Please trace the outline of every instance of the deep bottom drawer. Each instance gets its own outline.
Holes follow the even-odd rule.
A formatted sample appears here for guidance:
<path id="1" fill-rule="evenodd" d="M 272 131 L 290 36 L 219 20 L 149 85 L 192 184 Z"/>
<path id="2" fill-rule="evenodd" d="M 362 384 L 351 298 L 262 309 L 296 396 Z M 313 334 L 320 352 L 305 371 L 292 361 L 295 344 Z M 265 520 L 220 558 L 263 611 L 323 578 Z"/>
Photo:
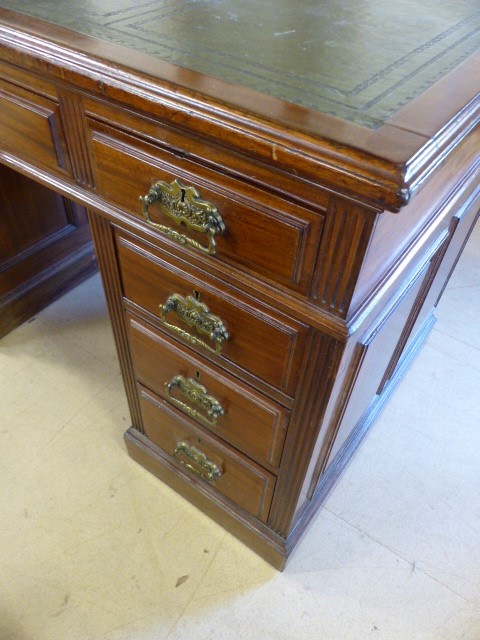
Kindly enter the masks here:
<path id="1" fill-rule="evenodd" d="M 186 421 L 175 409 L 143 387 L 139 385 L 139 394 L 145 435 L 154 443 L 177 460 L 192 477 L 199 477 L 211 486 L 262 521 L 267 519 L 275 482 L 274 476 L 256 464 L 224 446 Z"/>

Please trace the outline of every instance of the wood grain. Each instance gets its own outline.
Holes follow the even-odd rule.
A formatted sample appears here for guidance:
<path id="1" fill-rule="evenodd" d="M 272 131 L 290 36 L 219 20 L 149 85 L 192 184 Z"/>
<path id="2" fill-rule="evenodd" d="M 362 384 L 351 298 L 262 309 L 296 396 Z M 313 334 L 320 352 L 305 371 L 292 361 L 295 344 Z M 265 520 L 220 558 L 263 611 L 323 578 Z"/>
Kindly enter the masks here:
<path id="1" fill-rule="evenodd" d="M 375 130 L 241 87 L 0 8 L 0 163 L 59 194 L 16 185 L 17 173 L 5 174 L 4 208 L 0 221 L 8 231 L 1 239 L 0 277 L 40 265 L 40 255 L 56 260 L 53 238 L 71 239 L 80 228 L 80 208 L 56 206 L 66 196 L 87 207 L 134 426 L 125 436 L 130 454 L 281 569 L 435 321 L 432 312 L 476 218 L 479 205 L 479 190 L 477 57 L 472 57 Z M 213 257 L 174 242 L 144 222 L 138 200 L 158 179 L 170 182 L 176 177 L 193 186 L 225 216 L 226 233 L 218 238 L 218 253 Z M 230 334 L 217 353 L 177 330 L 192 331 L 192 324 L 168 311 L 170 326 L 160 308 L 172 294 L 193 296 L 224 322 Z M 212 425 L 179 407 L 165 391 L 165 381 L 177 373 L 199 379 L 225 406 L 224 420 Z M 201 446 L 226 472 L 215 488 L 171 456 L 180 438 Z M 56 287 L 64 272 L 54 270 Z M 39 300 L 46 292 L 39 286 L 35 294 Z M 164 212 L 151 211 L 163 221 Z"/>

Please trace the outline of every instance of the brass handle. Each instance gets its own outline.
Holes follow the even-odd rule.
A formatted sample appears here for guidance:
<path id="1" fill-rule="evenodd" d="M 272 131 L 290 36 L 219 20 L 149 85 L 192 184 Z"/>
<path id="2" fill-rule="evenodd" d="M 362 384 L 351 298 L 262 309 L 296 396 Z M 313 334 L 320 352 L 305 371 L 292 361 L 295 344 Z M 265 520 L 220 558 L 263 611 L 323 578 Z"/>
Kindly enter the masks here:
<path id="1" fill-rule="evenodd" d="M 178 243 L 193 247 L 207 254 L 214 255 L 216 251 L 216 244 L 215 235 L 225 232 L 225 226 L 221 216 L 215 205 L 200 198 L 198 191 L 192 186 L 186 186 L 176 179 L 169 184 L 162 181 L 156 182 L 145 196 L 140 196 L 143 216 L 148 224 L 166 235 Z M 173 220 L 178 225 L 184 223 L 188 229 L 204 233 L 208 236 L 208 247 L 201 244 L 195 240 L 167 226 L 154 222 L 151 218 L 148 207 L 155 202 L 159 203 L 163 213 Z"/>
<path id="2" fill-rule="evenodd" d="M 164 325 L 194 345 L 199 345 L 216 354 L 220 354 L 222 343 L 228 339 L 229 335 L 224 323 L 219 317 L 211 313 L 206 305 L 200 302 L 198 291 L 195 296 L 190 296 L 184 297 L 179 294 L 172 294 L 163 305 L 160 305 L 161 312 L 160 319 Z M 193 328 L 199 333 L 207 336 L 214 344 L 216 348 L 213 348 L 207 343 L 198 337 L 181 328 L 174 324 L 167 322 L 166 315 L 171 311 L 173 312 L 189 326 Z"/>
<path id="3" fill-rule="evenodd" d="M 195 474 L 213 484 L 222 474 L 222 469 L 216 464 L 209 460 L 205 454 L 198 449 L 182 440 L 177 445 L 172 455 L 184 466 Z M 188 460 L 186 461 L 182 460 L 179 456 L 184 455 Z M 191 460 L 193 464 L 187 461 Z"/>
<path id="4" fill-rule="evenodd" d="M 170 401 L 191 417 L 195 419 L 203 421 L 210 425 L 215 426 L 218 418 L 224 415 L 225 411 L 219 401 L 209 394 L 205 387 L 192 378 L 186 378 L 181 375 L 176 375 L 170 382 L 166 383 L 166 388 Z M 192 404 L 196 405 L 205 411 L 206 415 L 182 401 L 172 395 L 172 389 L 178 389 Z"/>

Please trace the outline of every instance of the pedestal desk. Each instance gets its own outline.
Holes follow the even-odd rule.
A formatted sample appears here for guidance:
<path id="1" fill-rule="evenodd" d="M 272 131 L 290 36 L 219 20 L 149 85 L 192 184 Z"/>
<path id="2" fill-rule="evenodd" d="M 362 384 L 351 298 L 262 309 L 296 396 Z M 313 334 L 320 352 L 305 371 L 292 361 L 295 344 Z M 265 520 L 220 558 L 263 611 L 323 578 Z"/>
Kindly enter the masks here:
<path id="1" fill-rule="evenodd" d="M 4 333 L 95 268 L 87 216 L 109 307 L 133 423 L 125 436 L 129 454 L 277 567 L 281 568 L 424 340 L 434 321 L 433 311 L 475 221 L 479 197 L 478 46 L 480 15 L 477 2 L 356 2 L 192 0 L 40 2 L 0 1 L 0 153 L 2 184 L 2 329 Z"/>

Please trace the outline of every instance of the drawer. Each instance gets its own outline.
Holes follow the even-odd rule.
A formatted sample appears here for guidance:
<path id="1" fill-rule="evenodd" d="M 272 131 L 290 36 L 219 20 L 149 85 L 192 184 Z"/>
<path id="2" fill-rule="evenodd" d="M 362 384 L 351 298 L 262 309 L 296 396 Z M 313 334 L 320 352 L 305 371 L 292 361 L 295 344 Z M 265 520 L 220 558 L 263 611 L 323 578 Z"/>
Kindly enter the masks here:
<path id="1" fill-rule="evenodd" d="M 288 412 L 279 405 L 265 398 L 234 379 L 209 366 L 204 360 L 193 357 L 189 351 L 168 341 L 153 329 L 137 318 L 127 314 L 127 321 L 136 377 L 144 385 L 241 451 L 261 464 L 277 467 L 280 459 L 288 420 Z"/>
<path id="2" fill-rule="evenodd" d="M 36 165 L 63 173 L 70 172 L 70 164 L 63 138 L 63 130 L 58 110 L 58 105 L 53 101 L 25 90 L 0 79 L 0 147 L 10 151 L 16 156 Z"/>
<path id="3" fill-rule="evenodd" d="M 164 451 L 177 460 L 189 476 L 200 479 L 250 513 L 264 522 L 267 520 L 276 477 L 234 451 L 227 448 L 183 419 L 173 408 L 140 385 L 139 391 L 144 430 L 147 437 Z"/>
<path id="4" fill-rule="evenodd" d="M 276 313 L 251 298 L 241 297 L 238 291 L 233 292 L 225 283 L 214 281 L 202 272 L 198 272 L 184 263 L 178 263 L 159 250 L 149 247 L 149 252 L 138 239 L 119 232 L 117 236 L 117 249 L 122 278 L 124 295 L 131 301 L 155 316 L 161 328 L 184 343 L 224 366 L 230 362 L 289 395 L 293 395 L 300 372 L 308 327 L 285 316 Z"/>
<path id="5" fill-rule="evenodd" d="M 157 225 L 158 237 L 169 238 L 202 253 L 209 247 L 216 253 L 209 258 L 230 264 L 244 271 L 250 272 L 307 294 L 319 244 L 324 219 L 322 215 L 219 173 L 181 156 L 186 155 L 148 144 L 92 121 L 93 145 L 96 162 L 96 190 L 106 199 L 134 216 L 145 219 L 139 197 L 148 195 L 153 184 L 160 182 L 164 185 L 156 191 L 156 200 L 146 207 L 152 223 Z M 196 230 L 203 225 L 204 232 Z"/>

